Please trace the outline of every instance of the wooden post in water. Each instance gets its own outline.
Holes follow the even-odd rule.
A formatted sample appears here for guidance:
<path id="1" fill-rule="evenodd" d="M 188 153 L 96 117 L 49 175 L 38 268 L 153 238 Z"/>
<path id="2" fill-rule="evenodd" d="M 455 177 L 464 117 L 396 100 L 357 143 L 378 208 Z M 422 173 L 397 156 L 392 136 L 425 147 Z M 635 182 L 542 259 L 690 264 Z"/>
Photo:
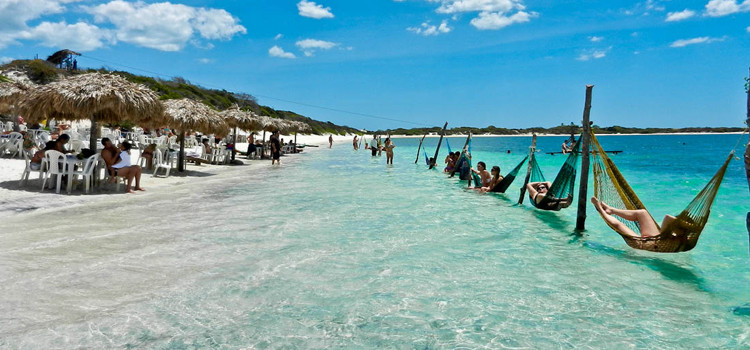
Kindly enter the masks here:
<path id="1" fill-rule="evenodd" d="M 590 164 L 590 130 L 591 126 L 590 121 L 590 115 L 592 95 L 593 85 L 586 85 L 586 91 L 585 104 L 583 116 L 583 131 L 581 149 L 582 161 L 581 168 L 580 185 L 578 199 L 578 208 L 576 226 L 576 231 L 581 231 L 585 230 L 586 211 L 588 195 L 588 179 Z"/>
<path id="2" fill-rule="evenodd" d="M 417 153 L 417 156 L 415 160 L 415 164 L 417 164 L 418 160 L 420 155 L 421 147 L 426 136 L 426 134 L 425 134 L 420 141 Z"/>
<path id="3" fill-rule="evenodd" d="M 750 189 L 750 142 L 747 143 L 745 152 L 744 156 L 744 160 L 749 189 Z M 749 75 L 746 82 L 747 106 L 746 123 L 749 128 L 750 126 L 750 75 Z M 750 212 L 748 212 L 746 218 L 746 226 L 748 231 L 749 239 L 750 241 Z"/>
<path id="4" fill-rule="evenodd" d="M 437 159 L 442 141 L 448 124 L 448 122 L 446 122 L 441 132 L 440 138 L 436 150 L 435 155 L 433 159 L 430 163 L 429 169 L 433 169 L 436 165 Z"/>
<path id="5" fill-rule="evenodd" d="M 460 164 L 460 160 L 467 152 L 468 154 L 468 146 L 472 136 L 471 132 L 469 132 L 469 134 L 466 139 L 465 144 L 461 151 L 461 153 L 459 157 L 459 162 L 456 164 L 451 172 L 449 177 L 453 177 L 456 171 L 457 173 L 458 169 L 458 165 Z"/>
<path id="6" fill-rule="evenodd" d="M 536 138 L 537 138 L 536 134 L 532 134 L 532 146 L 530 147 L 529 158 L 529 162 L 526 176 L 524 182 L 522 186 L 518 204 L 522 204 L 524 200 L 526 191 L 526 187 L 530 179 L 531 174 L 532 170 L 532 164 L 531 160 L 534 155 L 536 143 Z"/>

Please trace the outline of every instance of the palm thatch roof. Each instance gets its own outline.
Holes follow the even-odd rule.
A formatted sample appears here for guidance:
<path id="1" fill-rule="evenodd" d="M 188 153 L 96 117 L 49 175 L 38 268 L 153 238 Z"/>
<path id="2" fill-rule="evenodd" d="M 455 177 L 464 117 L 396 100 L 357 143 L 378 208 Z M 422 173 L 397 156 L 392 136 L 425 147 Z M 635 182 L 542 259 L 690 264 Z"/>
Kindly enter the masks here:
<path id="1" fill-rule="evenodd" d="M 292 127 L 292 131 L 296 133 L 301 133 L 310 132 L 313 130 L 312 129 L 309 124 L 299 121 L 291 121 Z"/>
<path id="2" fill-rule="evenodd" d="M 0 113 L 7 113 L 11 112 L 14 104 L 22 95 L 28 91 L 28 88 L 23 85 L 16 83 L 8 82 L 0 83 Z"/>
<path id="3" fill-rule="evenodd" d="M 209 134 L 214 134 L 223 136 L 229 133 L 229 126 L 218 112 L 204 104 L 193 100 L 184 98 L 162 101 L 164 108 L 164 112 L 161 118 L 156 120 L 156 124 L 167 125 L 181 131 L 194 130 L 203 132 Z"/>
<path id="4" fill-rule="evenodd" d="M 239 106 L 233 105 L 232 107 L 221 112 L 220 113 L 230 127 L 236 127 L 248 131 L 255 131 L 262 130 L 264 126 L 264 121 L 254 113 L 240 110 Z"/>
<path id="5" fill-rule="evenodd" d="M 145 122 L 163 115 L 163 108 L 156 93 L 144 85 L 133 83 L 117 75 L 97 73 L 90 73 L 74 76 L 60 81 L 41 86 L 32 90 L 17 102 L 17 110 L 28 122 L 40 122 L 57 114 L 69 116 L 70 120 L 90 119 L 97 122 L 114 123 L 126 120 L 136 123 Z"/>

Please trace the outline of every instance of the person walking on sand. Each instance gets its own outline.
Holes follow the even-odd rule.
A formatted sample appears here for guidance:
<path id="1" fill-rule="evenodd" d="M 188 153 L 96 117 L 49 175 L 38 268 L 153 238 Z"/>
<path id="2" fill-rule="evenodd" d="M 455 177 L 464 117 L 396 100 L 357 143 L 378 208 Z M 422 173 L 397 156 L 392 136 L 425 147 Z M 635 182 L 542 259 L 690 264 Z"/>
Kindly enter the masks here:
<path id="1" fill-rule="evenodd" d="M 393 156 L 394 158 L 393 148 L 395 148 L 395 146 L 390 138 L 388 138 L 385 143 L 385 147 L 387 162 L 387 164 L 393 165 Z"/>
<path id="2" fill-rule="evenodd" d="M 332 148 L 333 139 L 332 135 L 333 134 L 329 135 L 329 148 Z"/>

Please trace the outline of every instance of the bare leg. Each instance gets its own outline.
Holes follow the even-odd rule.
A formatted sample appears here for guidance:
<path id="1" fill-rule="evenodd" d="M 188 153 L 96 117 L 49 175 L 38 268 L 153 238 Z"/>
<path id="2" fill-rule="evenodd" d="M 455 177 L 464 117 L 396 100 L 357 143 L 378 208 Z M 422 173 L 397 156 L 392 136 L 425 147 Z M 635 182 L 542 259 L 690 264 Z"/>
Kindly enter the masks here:
<path id="1" fill-rule="evenodd" d="M 652 236 L 660 235 L 660 230 L 647 210 L 643 209 L 631 210 L 626 210 L 609 207 L 609 206 L 593 197 L 592 196 L 592 201 L 597 209 L 611 217 L 611 214 L 617 215 L 627 220 L 636 222 L 640 225 L 641 236 L 647 237 Z M 613 217 L 611 218 L 619 223 L 629 231 L 634 232 L 628 228 Z"/>
<path id="2" fill-rule="evenodd" d="M 639 235 L 618 220 L 605 210 L 602 204 L 596 197 L 592 197 L 591 200 L 597 210 L 608 224 L 619 233 L 633 237 L 639 237 Z"/>
<path id="3" fill-rule="evenodd" d="M 142 172 L 142 168 L 138 167 L 140 166 L 135 166 L 136 171 L 135 174 L 135 187 L 134 189 L 138 191 L 144 191 L 146 190 L 141 187 L 140 186 L 140 181 Z"/>

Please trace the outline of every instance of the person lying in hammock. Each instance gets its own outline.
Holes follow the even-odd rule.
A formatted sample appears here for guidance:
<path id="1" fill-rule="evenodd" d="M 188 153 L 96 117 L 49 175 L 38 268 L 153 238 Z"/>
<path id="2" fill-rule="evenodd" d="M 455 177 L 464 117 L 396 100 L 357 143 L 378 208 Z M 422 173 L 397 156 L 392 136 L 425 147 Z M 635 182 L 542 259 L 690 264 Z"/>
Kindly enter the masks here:
<path id="1" fill-rule="evenodd" d="M 649 213 L 646 209 L 638 209 L 634 210 L 613 208 L 593 196 L 591 200 L 597 210 L 608 224 L 616 231 L 621 234 L 633 237 L 648 237 L 660 235 L 661 231 Z M 626 220 L 639 223 L 641 234 L 638 234 L 614 217 L 614 215 L 618 216 Z M 670 223 L 676 219 L 673 215 L 665 215 L 661 227 L 664 228 L 668 227 Z"/>
<path id="2" fill-rule="evenodd" d="M 527 189 L 530 198 L 536 205 L 543 205 L 552 210 L 558 210 L 562 208 L 566 208 L 572 204 L 572 197 L 560 198 L 553 198 L 545 203 L 544 201 L 548 192 L 552 185 L 548 180 L 544 182 L 531 182 L 527 184 Z"/>
<path id="3" fill-rule="evenodd" d="M 481 187 L 475 187 L 474 189 L 479 191 L 481 193 L 485 193 L 491 191 L 496 185 L 502 181 L 503 177 L 500 173 L 501 171 L 499 166 L 493 166 L 491 170 L 491 178 L 488 184 Z M 482 163 L 484 162 L 479 162 Z"/>

